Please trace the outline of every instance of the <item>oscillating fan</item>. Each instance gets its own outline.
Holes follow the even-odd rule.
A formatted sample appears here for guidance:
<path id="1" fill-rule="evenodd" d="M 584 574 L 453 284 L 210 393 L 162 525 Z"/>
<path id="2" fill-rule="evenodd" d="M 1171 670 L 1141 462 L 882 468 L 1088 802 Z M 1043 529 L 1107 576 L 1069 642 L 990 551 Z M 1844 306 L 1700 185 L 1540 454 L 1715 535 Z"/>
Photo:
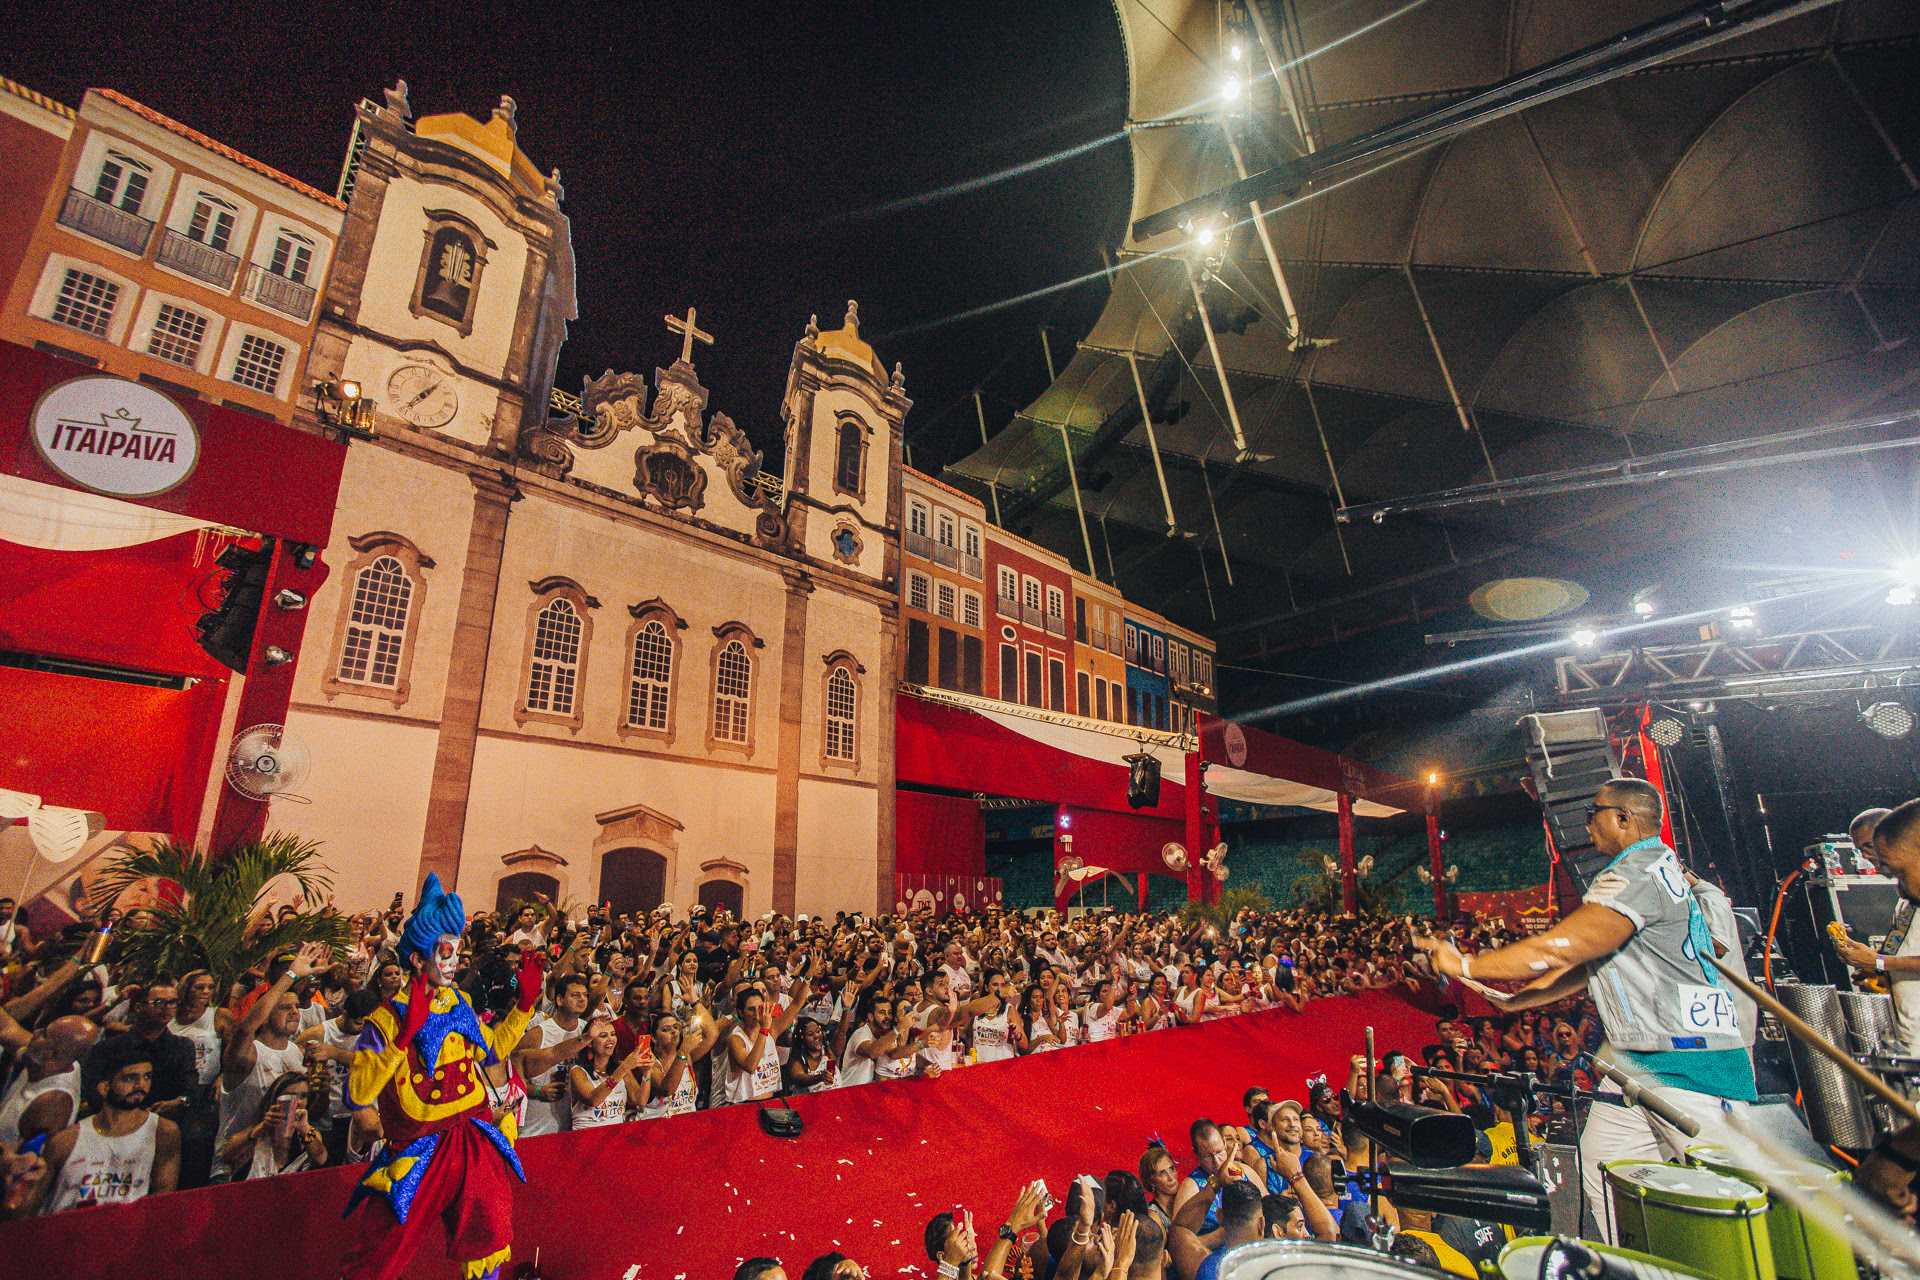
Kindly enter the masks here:
<path id="1" fill-rule="evenodd" d="M 239 794 L 253 800 L 277 799 L 308 803 L 307 799 L 294 791 L 306 778 L 309 767 L 309 752 L 304 743 L 287 732 L 282 725 L 262 724 L 245 729 L 235 737 L 228 754 L 226 780 Z"/>

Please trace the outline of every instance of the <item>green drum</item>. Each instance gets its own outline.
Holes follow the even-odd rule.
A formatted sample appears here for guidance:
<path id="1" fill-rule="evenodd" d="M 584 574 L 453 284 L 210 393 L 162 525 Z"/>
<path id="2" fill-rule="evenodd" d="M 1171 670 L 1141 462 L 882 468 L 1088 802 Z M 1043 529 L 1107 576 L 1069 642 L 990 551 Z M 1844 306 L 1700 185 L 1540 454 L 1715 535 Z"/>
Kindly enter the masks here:
<path id="1" fill-rule="evenodd" d="M 1768 1229 L 1777 1273 L 1781 1280 L 1855 1280 L 1857 1272 L 1852 1251 L 1843 1237 L 1807 1217 L 1787 1199 L 1769 1192 Z M 1718 1146 L 1693 1146 L 1686 1151 L 1690 1163 L 1715 1172 L 1747 1181 L 1765 1188 L 1773 1181 L 1790 1180 L 1793 1186 L 1814 1190 L 1850 1182 L 1850 1175 L 1841 1170 L 1830 1170 L 1823 1176 L 1770 1168 L 1746 1170 L 1735 1163 L 1730 1153 Z"/>
<path id="2" fill-rule="evenodd" d="M 1700 1270 L 1724 1280 L 1776 1280 L 1776 1270 L 1766 1218 L 1769 1200 L 1765 1191 L 1741 1180 L 1702 1168 L 1628 1159 L 1609 1163 L 1602 1168 L 1611 1191 L 1616 1235 L 1622 1246 Z"/>
<path id="3" fill-rule="evenodd" d="M 1671 1262 L 1666 1259 L 1593 1241 L 1581 1240 L 1580 1244 L 1602 1256 L 1609 1262 L 1629 1272 L 1638 1280 L 1708 1280 L 1707 1273 Z M 1555 1240 L 1551 1236 L 1529 1236 L 1515 1239 L 1503 1248 L 1498 1257 L 1499 1271 L 1504 1280 L 1537 1280 L 1545 1251 Z"/>

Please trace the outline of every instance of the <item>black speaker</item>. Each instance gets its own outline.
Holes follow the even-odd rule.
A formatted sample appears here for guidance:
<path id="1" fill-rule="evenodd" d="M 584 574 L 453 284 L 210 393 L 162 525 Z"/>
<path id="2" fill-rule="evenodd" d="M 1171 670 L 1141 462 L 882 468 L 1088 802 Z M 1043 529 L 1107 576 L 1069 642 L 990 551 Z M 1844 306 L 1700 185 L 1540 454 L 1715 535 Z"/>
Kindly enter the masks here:
<path id="1" fill-rule="evenodd" d="M 225 549 L 216 560 L 216 566 L 227 571 L 219 604 L 196 623 L 196 640 L 200 647 L 217 661 L 237 672 L 246 671 L 275 545 L 269 537 L 255 550 L 236 543 Z"/>
<path id="2" fill-rule="evenodd" d="M 1356 1126 L 1383 1150 L 1422 1167 L 1431 1168 L 1465 1165 L 1476 1157 L 1478 1136 L 1471 1120 L 1462 1114 L 1406 1103 L 1381 1104 L 1354 1098 L 1343 1089 L 1342 1096 L 1343 1110 Z"/>
<path id="3" fill-rule="evenodd" d="M 1159 803 L 1161 776 L 1161 766 L 1158 758 L 1145 752 L 1126 757 L 1130 767 L 1127 789 L 1127 801 L 1132 809 L 1157 807 Z"/>
<path id="4" fill-rule="evenodd" d="M 1611 743 L 1611 732 L 1603 712 L 1595 709 L 1529 715 L 1521 719 L 1527 738 L 1527 756 L 1535 798 L 1541 803 L 1554 846 L 1580 892 L 1584 895 L 1592 878 L 1613 859 L 1595 850 L 1586 831 L 1585 809 L 1605 784 L 1622 775 L 1620 760 Z"/>

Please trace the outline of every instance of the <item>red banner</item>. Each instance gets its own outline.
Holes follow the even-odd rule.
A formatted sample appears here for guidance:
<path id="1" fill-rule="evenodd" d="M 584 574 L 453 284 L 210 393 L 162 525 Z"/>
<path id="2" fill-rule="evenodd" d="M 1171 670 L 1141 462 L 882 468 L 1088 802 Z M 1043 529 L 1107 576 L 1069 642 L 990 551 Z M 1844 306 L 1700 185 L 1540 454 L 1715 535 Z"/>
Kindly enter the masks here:
<path id="1" fill-rule="evenodd" d="M 1510 927 L 1533 933 L 1544 931 L 1554 921 L 1548 885 L 1544 883 L 1524 889 L 1487 892 L 1466 892 L 1455 895 L 1460 909 L 1472 913 L 1476 919 L 1504 918 Z"/>
<path id="2" fill-rule="evenodd" d="M 896 873 L 895 912 L 929 909 L 940 915 L 956 912 L 966 912 L 1004 904 L 1002 881 L 996 877 L 941 874 Z"/>

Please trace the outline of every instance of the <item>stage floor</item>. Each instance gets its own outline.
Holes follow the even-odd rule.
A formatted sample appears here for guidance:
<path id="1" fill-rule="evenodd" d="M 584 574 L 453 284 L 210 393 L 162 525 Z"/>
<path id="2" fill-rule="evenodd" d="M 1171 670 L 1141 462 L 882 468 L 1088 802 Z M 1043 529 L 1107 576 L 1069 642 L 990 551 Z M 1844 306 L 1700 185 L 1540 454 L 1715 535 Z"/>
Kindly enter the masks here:
<path id="1" fill-rule="evenodd" d="M 1060 1195 L 1074 1175 L 1135 1168 L 1149 1135 L 1160 1133 L 1185 1171 L 1191 1164 L 1186 1128 L 1198 1116 L 1241 1123 L 1240 1096 L 1252 1084 L 1305 1101 L 1307 1077 L 1322 1071 L 1339 1084 L 1371 1024 L 1380 1049 L 1416 1050 L 1433 1039 L 1434 1017 L 1388 992 L 1316 1001 L 1303 1016 L 1277 1010 L 951 1072 L 939 1079 L 882 1083 L 794 1100 L 807 1125 L 797 1141 L 770 1138 L 746 1107 L 525 1140 L 520 1148 L 530 1181 L 516 1195 L 514 1265 L 538 1255 L 547 1280 L 724 1280 L 746 1256 L 773 1255 L 796 1277 L 812 1258 L 837 1249 L 863 1264 L 870 1274 L 933 1277 L 920 1240 L 927 1219 L 957 1202 L 971 1208 L 984 1246 L 1007 1212 L 1020 1185 L 1039 1175 Z M 9 1259 L 63 1280 L 187 1274 L 209 1280 L 331 1280 L 349 1237 L 341 1213 L 359 1166 L 178 1193 L 117 1207 L 0 1225 L 0 1247 Z M 414 1280 L 452 1278 L 458 1271 L 430 1245 L 405 1272 Z"/>

